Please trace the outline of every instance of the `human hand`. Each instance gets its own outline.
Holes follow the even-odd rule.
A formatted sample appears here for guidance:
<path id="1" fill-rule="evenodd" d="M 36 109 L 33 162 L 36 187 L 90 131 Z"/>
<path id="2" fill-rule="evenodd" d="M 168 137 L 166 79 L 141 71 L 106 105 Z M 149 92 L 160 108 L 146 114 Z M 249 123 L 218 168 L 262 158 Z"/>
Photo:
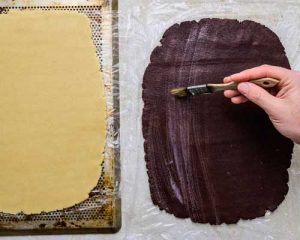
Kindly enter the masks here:
<path id="1" fill-rule="evenodd" d="M 230 98 L 233 104 L 238 104 L 244 103 L 249 100 L 256 104 L 260 107 L 268 114 L 270 119 L 277 130 L 283 135 L 289 138 L 299 144 L 300 142 L 300 72 L 274 66 L 266 65 L 261 66 L 246 70 L 228 77 L 224 78 L 224 82 L 226 83 L 234 81 L 238 83 L 238 90 L 228 90 L 224 92 L 225 97 Z M 280 80 L 279 84 L 269 92 L 253 83 L 246 82 L 255 79 L 262 78 L 265 77 L 271 77 Z"/>

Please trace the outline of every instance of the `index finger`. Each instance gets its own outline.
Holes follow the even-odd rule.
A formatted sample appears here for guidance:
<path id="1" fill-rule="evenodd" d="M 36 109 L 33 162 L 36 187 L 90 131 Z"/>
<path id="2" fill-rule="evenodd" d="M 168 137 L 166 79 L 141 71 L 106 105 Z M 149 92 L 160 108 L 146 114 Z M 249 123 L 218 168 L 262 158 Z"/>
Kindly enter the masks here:
<path id="1" fill-rule="evenodd" d="M 231 82 L 239 82 L 248 81 L 261 78 L 268 77 L 275 78 L 281 81 L 285 81 L 288 77 L 289 72 L 290 70 L 280 67 L 268 65 L 263 65 L 261 66 L 260 66 L 249 69 L 243 71 L 224 78 L 224 83 Z"/>

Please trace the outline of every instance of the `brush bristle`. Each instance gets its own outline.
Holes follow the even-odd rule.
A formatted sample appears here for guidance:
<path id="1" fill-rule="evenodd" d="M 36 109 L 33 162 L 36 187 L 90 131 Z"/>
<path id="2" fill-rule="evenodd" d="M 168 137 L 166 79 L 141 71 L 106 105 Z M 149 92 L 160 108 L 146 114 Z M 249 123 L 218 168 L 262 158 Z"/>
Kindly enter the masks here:
<path id="1" fill-rule="evenodd" d="M 177 89 L 172 89 L 170 92 L 171 94 L 175 96 L 181 98 L 186 97 L 190 94 L 189 93 L 187 88 L 175 88 Z"/>

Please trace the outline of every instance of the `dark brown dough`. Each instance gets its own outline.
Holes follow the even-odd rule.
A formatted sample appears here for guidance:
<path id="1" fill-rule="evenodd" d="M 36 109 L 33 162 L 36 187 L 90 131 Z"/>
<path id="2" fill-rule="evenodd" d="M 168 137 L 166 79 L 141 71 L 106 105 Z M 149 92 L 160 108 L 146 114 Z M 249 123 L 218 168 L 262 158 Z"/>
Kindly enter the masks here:
<path id="1" fill-rule="evenodd" d="M 151 61 L 144 75 L 143 90 L 144 109 L 143 114 L 143 128 L 145 156 L 148 172 L 152 201 L 160 208 L 181 218 L 190 217 L 194 222 L 215 224 L 228 223 L 235 223 L 240 219 L 251 219 L 265 215 L 267 210 L 274 211 L 283 200 L 288 191 L 288 171 L 293 147 L 293 143 L 281 135 L 275 130 L 267 116 L 260 108 L 251 103 L 234 105 L 220 93 L 199 96 L 186 99 L 177 99 L 170 95 L 170 90 L 177 87 L 207 83 L 221 83 L 224 77 L 242 70 L 265 64 L 275 65 L 290 68 L 284 49 L 277 36 L 265 26 L 252 21 L 242 21 L 223 19 L 203 19 L 199 22 L 193 21 L 174 25 L 165 32 L 161 41 L 162 46 L 155 48 L 151 56 Z"/>

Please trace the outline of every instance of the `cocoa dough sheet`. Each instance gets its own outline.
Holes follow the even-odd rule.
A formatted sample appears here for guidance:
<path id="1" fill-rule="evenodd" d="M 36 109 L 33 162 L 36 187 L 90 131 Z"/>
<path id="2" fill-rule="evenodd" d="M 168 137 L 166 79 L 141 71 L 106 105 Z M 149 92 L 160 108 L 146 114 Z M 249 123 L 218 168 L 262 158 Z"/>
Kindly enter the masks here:
<path id="1" fill-rule="evenodd" d="M 242 21 L 223 19 L 203 19 L 199 22 L 193 21 L 173 25 L 164 34 L 160 46 L 154 49 L 151 55 L 151 61 L 144 75 L 143 86 L 144 109 L 143 114 L 143 133 L 145 140 L 144 146 L 152 200 L 159 208 L 182 218 L 191 218 L 194 222 L 215 224 L 228 223 L 235 223 L 240 219 L 251 219 L 266 215 L 266 210 L 274 211 L 284 199 L 288 191 L 288 171 L 293 147 L 293 143 L 278 133 L 264 112 L 252 103 L 234 105 L 220 93 L 199 96 L 186 99 L 177 99 L 170 95 L 170 90 L 176 87 L 209 83 L 221 83 L 224 77 L 237 72 L 263 64 L 268 64 L 290 68 L 284 48 L 276 34 L 264 26 L 252 21 Z"/>

